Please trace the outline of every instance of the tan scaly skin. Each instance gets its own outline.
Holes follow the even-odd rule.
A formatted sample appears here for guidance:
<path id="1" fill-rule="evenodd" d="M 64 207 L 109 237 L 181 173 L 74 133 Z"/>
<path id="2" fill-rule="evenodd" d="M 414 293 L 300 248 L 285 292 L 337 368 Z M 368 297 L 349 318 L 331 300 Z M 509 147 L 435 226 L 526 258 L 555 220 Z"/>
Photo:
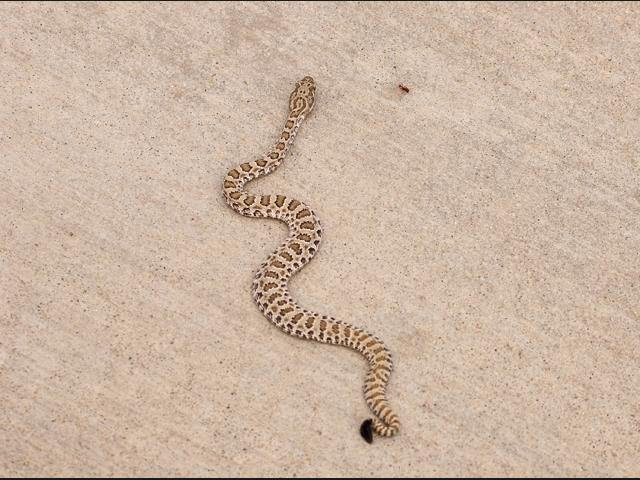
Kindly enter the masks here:
<path id="1" fill-rule="evenodd" d="M 366 358 L 370 365 L 364 386 L 364 396 L 367 404 L 375 416 L 362 424 L 360 431 L 363 437 L 371 444 L 373 432 L 381 436 L 391 436 L 397 433 L 400 425 L 386 398 L 386 388 L 393 365 L 390 352 L 380 340 L 362 329 L 336 319 L 307 310 L 299 306 L 290 296 L 287 285 L 290 278 L 312 259 L 319 247 L 322 231 L 319 219 L 312 209 L 300 201 L 283 195 L 254 195 L 244 190 L 245 184 L 253 179 L 270 173 L 281 163 L 291 146 L 301 124 L 314 107 L 316 86 L 314 80 L 307 76 L 297 83 L 289 101 L 289 115 L 279 139 L 272 150 L 260 159 L 239 165 L 228 172 L 223 185 L 224 196 L 230 207 L 244 216 L 273 218 L 285 222 L 289 228 L 289 237 L 267 259 L 260 267 L 256 274 L 252 285 L 253 297 L 262 313 L 273 323 L 288 334 L 325 343 L 341 345 L 357 350 Z"/>

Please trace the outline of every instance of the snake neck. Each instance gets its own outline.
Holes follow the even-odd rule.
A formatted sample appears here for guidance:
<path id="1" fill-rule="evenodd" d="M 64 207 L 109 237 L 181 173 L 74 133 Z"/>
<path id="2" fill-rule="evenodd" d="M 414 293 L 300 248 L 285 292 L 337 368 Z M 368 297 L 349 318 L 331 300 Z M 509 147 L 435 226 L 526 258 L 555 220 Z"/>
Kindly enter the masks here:
<path id="1" fill-rule="evenodd" d="M 250 181 L 254 179 L 268 174 L 275 170 L 281 163 L 288 153 L 291 147 L 301 125 L 305 117 L 292 111 L 289 115 L 280 134 L 278 139 L 273 146 L 261 159 L 251 162 L 242 163 L 229 171 L 223 185 L 223 192 L 228 204 L 236 210 L 242 213 L 242 207 L 241 197 L 244 192 L 244 186 Z"/>

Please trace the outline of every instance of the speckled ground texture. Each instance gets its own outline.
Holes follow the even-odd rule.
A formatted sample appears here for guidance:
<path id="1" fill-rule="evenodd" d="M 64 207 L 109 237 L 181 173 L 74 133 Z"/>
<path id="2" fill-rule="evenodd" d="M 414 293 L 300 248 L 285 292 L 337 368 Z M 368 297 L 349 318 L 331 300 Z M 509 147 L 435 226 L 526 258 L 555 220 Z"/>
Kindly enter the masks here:
<path id="1" fill-rule="evenodd" d="M 0 4 L 0 206 L 0 473 L 4 475 L 287 476 L 640 475 L 640 4 L 445 4 L 212 4 L 5 4 Z M 287 234 L 283 223 L 239 216 L 225 205 L 220 186 L 228 168 L 263 155 L 281 129 L 294 82 L 309 73 L 318 83 L 317 105 L 281 170 L 252 184 L 254 192 L 290 194 L 316 208 L 326 233 L 318 256 L 292 282 L 292 292 L 303 305 L 368 328 L 387 342 L 397 363 L 388 394 L 404 425 L 400 437 L 367 445 L 357 429 L 368 413 L 361 394 L 366 362 L 349 350 L 290 338 L 265 320 L 251 301 L 250 284 L 254 270 Z"/>

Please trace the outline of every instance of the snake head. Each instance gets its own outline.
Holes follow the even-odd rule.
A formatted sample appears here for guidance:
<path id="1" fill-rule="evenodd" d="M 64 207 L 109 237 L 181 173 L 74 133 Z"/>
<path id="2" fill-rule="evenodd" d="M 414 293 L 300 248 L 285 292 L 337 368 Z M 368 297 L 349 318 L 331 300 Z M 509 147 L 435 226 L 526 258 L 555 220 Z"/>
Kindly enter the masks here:
<path id="1" fill-rule="evenodd" d="M 289 104 L 290 111 L 292 116 L 296 117 L 301 115 L 305 116 L 311 112 L 314 106 L 315 100 L 315 92 L 316 88 L 314 79 L 309 76 L 305 76 L 303 79 L 296 83 L 296 88 L 291 94 Z"/>

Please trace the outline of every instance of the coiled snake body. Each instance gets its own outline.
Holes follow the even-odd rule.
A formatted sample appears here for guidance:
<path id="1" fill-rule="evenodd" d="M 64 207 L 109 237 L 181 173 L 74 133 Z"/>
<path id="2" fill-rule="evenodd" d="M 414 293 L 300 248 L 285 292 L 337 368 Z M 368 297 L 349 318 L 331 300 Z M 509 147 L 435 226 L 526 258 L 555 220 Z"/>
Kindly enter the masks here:
<path id="1" fill-rule="evenodd" d="M 372 431 L 381 436 L 391 436 L 397 433 L 400 425 L 386 398 L 386 388 L 393 365 L 391 355 L 381 340 L 360 328 L 324 315 L 309 311 L 299 306 L 290 296 L 287 285 L 290 278 L 312 259 L 319 247 L 322 231 L 319 219 L 312 209 L 301 201 L 282 195 L 254 195 L 244 190 L 244 185 L 254 178 L 268 174 L 278 167 L 286 155 L 305 117 L 312 111 L 315 101 L 315 82 L 310 76 L 299 81 L 289 100 L 289 115 L 279 139 L 271 151 L 256 161 L 241 164 L 229 171 L 224 181 L 223 188 L 225 199 L 234 210 L 245 216 L 274 218 L 285 222 L 289 228 L 289 236 L 266 260 L 257 271 L 252 285 L 253 297 L 262 313 L 275 325 L 290 335 L 325 343 L 341 345 L 354 349 L 363 354 L 370 366 L 364 385 L 364 397 L 375 418 L 364 421 L 359 432 L 370 443 L 372 439 Z"/>

